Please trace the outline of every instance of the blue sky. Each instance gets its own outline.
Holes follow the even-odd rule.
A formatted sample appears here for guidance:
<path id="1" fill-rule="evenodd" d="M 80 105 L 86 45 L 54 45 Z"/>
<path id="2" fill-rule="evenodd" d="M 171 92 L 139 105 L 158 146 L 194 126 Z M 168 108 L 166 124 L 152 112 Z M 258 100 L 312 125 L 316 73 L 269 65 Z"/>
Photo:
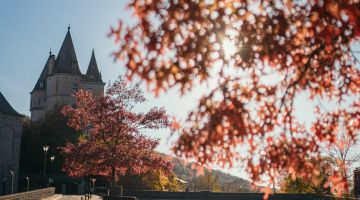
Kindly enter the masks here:
<path id="1" fill-rule="evenodd" d="M 19 112 L 29 116 L 30 93 L 34 86 L 48 57 L 50 48 L 55 55 L 57 55 L 67 31 L 67 28 L 70 23 L 72 37 L 81 71 L 85 73 L 90 59 L 92 48 L 95 48 L 95 53 L 99 68 L 105 82 L 112 81 L 124 73 L 124 66 L 120 63 L 115 63 L 113 59 L 110 55 L 116 48 L 112 40 L 107 37 L 107 34 L 111 25 L 116 25 L 119 19 L 123 19 L 131 24 L 131 14 L 124 9 L 127 1 L 121 0 L 97 1 L 99 0 L 80 0 L 76 1 L 72 0 L 50 1 L 39 0 L 29 1 L 7 0 L 0 0 L 0 90 L 15 109 Z M 154 106 L 165 107 L 169 114 L 176 115 L 178 119 L 184 119 L 189 110 L 195 106 L 196 99 L 199 97 L 200 93 L 192 94 L 180 99 L 179 94 L 175 90 L 156 98 L 150 93 L 145 93 L 148 101 L 138 107 L 138 111 L 145 111 Z M 168 154 L 174 137 L 169 141 L 170 134 L 165 130 L 146 132 L 151 136 L 161 138 L 161 142 L 158 150 Z"/>
<path id="2" fill-rule="evenodd" d="M 116 47 L 111 39 L 106 36 L 111 25 L 116 25 L 119 19 L 123 19 L 131 24 L 131 14 L 125 10 L 126 1 L 104 1 L 92 0 L 72 1 L 74 0 L 51 1 L 36 0 L 32 1 L 0 0 L 0 90 L 15 109 L 19 112 L 29 116 L 30 93 L 33 88 L 49 55 L 50 48 L 55 55 L 58 53 L 66 33 L 68 25 L 70 24 L 72 37 L 81 71 L 85 73 L 90 59 L 92 48 L 95 48 L 95 53 L 99 68 L 105 82 L 112 81 L 124 73 L 124 66 L 120 63 L 115 63 L 110 54 Z M 197 95 L 190 95 L 184 98 L 180 98 L 176 91 L 171 91 L 167 94 L 163 94 L 159 98 L 155 98 L 152 94 L 146 93 L 148 101 L 138 107 L 138 111 L 145 111 L 154 106 L 165 107 L 169 113 L 183 119 L 188 111 L 195 105 Z M 148 132 L 149 135 L 162 138 L 159 150 L 167 153 L 171 143 L 166 141 L 169 137 L 168 131 Z"/>
<path id="3" fill-rule="evenodd" d="M 30 97 L 29 93 L 33 88 L 48 57 L 50 48 L 55 55 L 57 54 L 67 31 L 67 26 L 71 24 L 71 32 L 81 71 L 85 72 L 89 62 L 92 48 L 94 48 L 99 68 L 102 73 L 104 81 L 114 80 L 124 72 L 124 66 L 120 63 L 114 63 L 110 55 L 116 47 L 112 41 L 106 36 L 110 26 L 117 24 L 119 18 L 131 23 L 132 19 L 130 13 L 124 10 L 126 0 L 110 0 L 106 1 L 92 0 L 66 0 L 56 1 L 34 0 L 30 1 L 10 0 L 0 0 L 0 90 L 15 109 L 22 114 L 30 115 L 29 109 Z M 207 86 L 197 87 L 196 92 L 181 98 L 175 89 L 166 94 L 162 94 L 159 98 L 154 98 L 152 94 L 148 93 L 146 95 L 149 101 L 137 108 L 143 112 L 153 106 L 165 107 L 170 114 L 175 116 L 180 120 L 185 118 L 187 113 L 196 105 L 196 99 Z M 313 117 L 312 112 L 313 105 L 306 102 L 306 96 L 302 96 L 297 100 L 302 108 L 297 111 L 302 120 L 311 121 Z M 161 143 L 158 149 L 163 152 L 168 153 L 174 137 L 169 141 L 169 134 L 165 131 L 150 131 L 148 135 L 161 138 Z M 247 177 L 240 169 L 233 169 L 229 171 L 245 178 Z"/>

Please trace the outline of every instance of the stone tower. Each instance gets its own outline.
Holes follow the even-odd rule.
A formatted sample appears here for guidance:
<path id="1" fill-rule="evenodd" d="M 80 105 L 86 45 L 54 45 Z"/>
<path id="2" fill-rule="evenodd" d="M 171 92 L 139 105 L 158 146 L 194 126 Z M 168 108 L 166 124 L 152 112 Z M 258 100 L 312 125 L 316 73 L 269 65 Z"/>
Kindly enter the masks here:
<path id="1" fill-rule="evenodd" d="M 31 101 L 30 106 L 31 116 L 31 120 L 34 121 L 41 119 L 45 116 L 46 112 L 51 110 L 58 105 L 71 105 L 75 103 L 74 94 L 78 89 L 88 90 L 92 92 L 95 97 L 103 95 L 105 85 L 100 74 L 96 60 L 94 50 L 93 50 L 86 74 L 82 74 L 80 70 L 70 32 L 70 27 L 68 30 L 57 57 L 50 52 L 50 54 L 31 94 Z"/>
<path id="2" fill-rule="evenodd" d="M 0 196 L 6 194 L 13 192 L 17 192 L 17 187 L 19 170 L 20 152 L 20 148 L 22 129 L 22 119 L 24 116 L 15 111 L 0 92 Z"/>

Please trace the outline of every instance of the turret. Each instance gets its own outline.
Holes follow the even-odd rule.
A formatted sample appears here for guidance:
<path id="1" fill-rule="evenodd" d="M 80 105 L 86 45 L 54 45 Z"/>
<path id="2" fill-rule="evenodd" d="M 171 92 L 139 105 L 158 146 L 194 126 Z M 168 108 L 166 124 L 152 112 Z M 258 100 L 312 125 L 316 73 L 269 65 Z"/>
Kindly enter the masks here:
<path id="1" fill-rule="evenodd" d="M 48 71 L 47 75 L 49 76 L 49 75 L 53 74 L 55 65 L 55 57 L 52 53 L 50 48 L 49 57 L 50 55 L 53 59 L 52 58 L 52 62 L 49 62 L 48 67 Z"/>
<path id="2" fill-rule="evenodd" d="M 81 75 L 76 55 L 75 50 L 70 32 L 70 27 L 68 27 L 68 30 L 57 57 L 55 62 L 55 66 L 54 73 L 63 73 L 77 75 Z"/>
<path id="3" fill-rule="evenodd" d="M 94 50 L 93 48 L 87 71 L 83 82 L 84 88 L 92 92 L 94 96 L 98 96 L 103 95 L 104 89 L 104 83 L 102 79 L 101 73 L 99 71 L 97 63 L 95 56 Z"/>
<path id="4" fill-rule="evenodd" d="M 86 80 L 90 82 L 96 82 L 103 83 L 101 75 L 98 69 L 98 67 L 95 56 L 94 50 L 93 48 L 91 57 L 86 74 Z"/>
<path id="5" fill-rule="evenodd" d="M 80 89 L 85 89 L 91 91 L 96 98 L 104 94 L 104 83 L 102 80 L 101 74 L 99 70 L 93 49 L 86 74 L 82 74 L 80 70 L 75 50 L 70 32 L 70 28 L 69 26 L 66 35 L 57 56 L 53 55 L 50 49 L 50 55 L 32 92 L 31 93 L 31 104 L 30 102 L 31 119 L 35 121 L 44 117 L 47 112 L 54 109 L 56 106 L 69 105 L 73 105 L 75 102 L 74 94 Z"/>
<path id="6" fill-rule="evenodd" d="M 31 110 L 31 120 L 35 121 L 36 120 L 40 119 L 44 116 L 45 112 L 46 102 L 46 96 L 47 78 L 51 69 L 55 62 L 55 56 L 50 53 L 50 54 L 42 71 L 31 93 L 30 112 Z"/>
<path id="7" fill-rule="evenodd" d="M 70 32 L 70 27 L 69 27 L 61 47 L 55 61 L 54 69 L 52 75 L 47 77 L 46 100 L 46 109 L 47 111 L 52 109 L 56 106 L 65 104 L 69 105 L 74 104 L 74 100 L 73 95 L 80 87 L 80 83 L 83 76 L 80 71 L 76 55 L 75 50 Z"/>

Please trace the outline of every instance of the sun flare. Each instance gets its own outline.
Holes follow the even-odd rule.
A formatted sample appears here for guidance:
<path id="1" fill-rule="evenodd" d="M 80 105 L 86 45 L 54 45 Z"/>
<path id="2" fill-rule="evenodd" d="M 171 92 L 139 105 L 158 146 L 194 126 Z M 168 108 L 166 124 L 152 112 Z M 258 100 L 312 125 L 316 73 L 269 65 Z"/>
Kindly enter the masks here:
<path id="1" fill-rule="evenodd" d="M 224 52 L 225 58 L 226 59 L 228 60 L 232 58 L 236 52 L 236 49 L 235 42 L 229 39 L 230 38 L 225 38 L 222 42 L 222 47 Z"/>

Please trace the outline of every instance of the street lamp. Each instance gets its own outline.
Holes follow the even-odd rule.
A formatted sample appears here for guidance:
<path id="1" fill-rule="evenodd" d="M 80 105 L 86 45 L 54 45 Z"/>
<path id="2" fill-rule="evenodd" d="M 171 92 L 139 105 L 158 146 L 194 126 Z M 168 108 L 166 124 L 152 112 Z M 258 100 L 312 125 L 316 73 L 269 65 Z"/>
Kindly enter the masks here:
<path id="1" fill-rule="evenodd" d="M 91 178 L 90 181 L 91 179 L 92 187 L 90 183 L 90 189 L 91 193 L 94 193 L 95 189 L 94 187 L 95 187 L 96 178 Z"/>
<path id="2" fill-rule="evenodd" d="M 14 172 L 10 170 L 9 172 L 11 175 L 11 194 L 13 194 L 14 178 Z"/>
<path id="3" fill-rule="evenodd" d="M 25 177 L 25 178 L 27 182 L 27 191 L 29 191 L 29 184 L 30 180 L 29 177 Z"/>
<path id="4" fill-rule="evenodd" d="M 44 155 L 44 163 L 43 178 L 44 184 L 46 187 L 46 157 L 49 147 L 48 145 L 44 145 L 43 147 Z"/>
<path id="5" fill-rule="evenodd" d="M 55 156 L 51 156 L 50 159 L 51 163 L 51 167 L 50 168 L 52 174 L 53 172 L 53 163 L 55 159 Z"/>

